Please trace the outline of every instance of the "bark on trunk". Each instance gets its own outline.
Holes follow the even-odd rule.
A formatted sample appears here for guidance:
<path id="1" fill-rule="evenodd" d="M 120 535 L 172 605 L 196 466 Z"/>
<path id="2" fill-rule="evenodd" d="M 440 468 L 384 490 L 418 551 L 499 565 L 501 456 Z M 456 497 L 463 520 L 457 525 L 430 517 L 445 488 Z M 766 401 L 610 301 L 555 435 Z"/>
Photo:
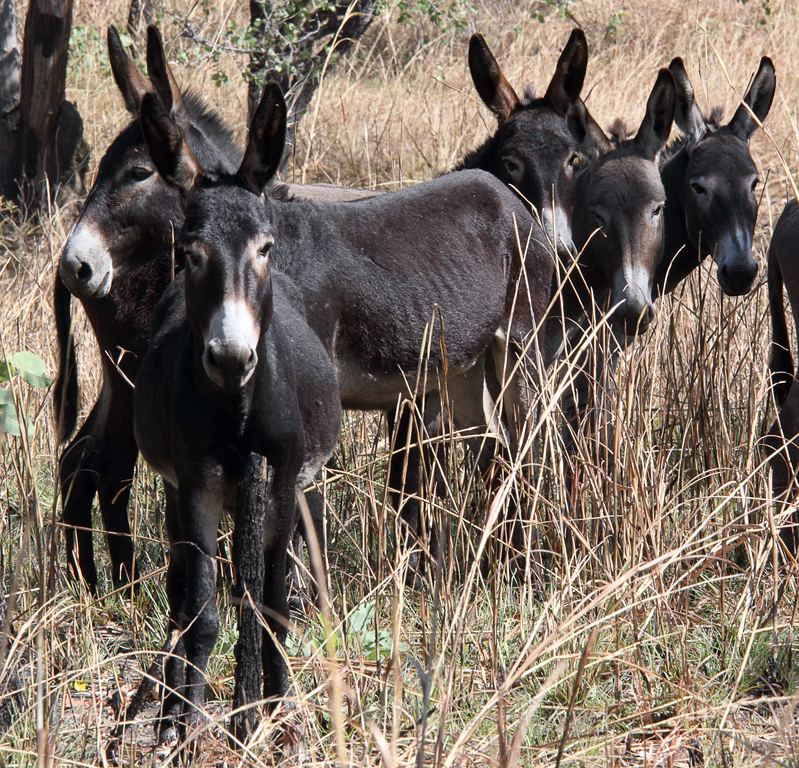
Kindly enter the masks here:
<path id="1" fill-rule="evenodd" d="M 10 182 L 18 178 L 20 169 L 19 156 L 17 149 L 17 139 L 20 116 L 20 96 L 21 56 L 16 25 L 13 0 L 0 0 L 0 193 L 9 188 Z"/>
<path id="2" fill-rule="evenodd" d="M 83 123 L 75 105 L 64 100 L 69 37 L 71 29 L 73 0 L 31 0 L 26 19 L 21 63 L 13 10 L 14 0 L 0 0 L 0 124 L 0 194 L 28 207 L 37 206 L 49 192 L 52 199 L 60 185 L 69 180 L 76 172 L 82 184 L 88 148 L 83 140 Z"/>

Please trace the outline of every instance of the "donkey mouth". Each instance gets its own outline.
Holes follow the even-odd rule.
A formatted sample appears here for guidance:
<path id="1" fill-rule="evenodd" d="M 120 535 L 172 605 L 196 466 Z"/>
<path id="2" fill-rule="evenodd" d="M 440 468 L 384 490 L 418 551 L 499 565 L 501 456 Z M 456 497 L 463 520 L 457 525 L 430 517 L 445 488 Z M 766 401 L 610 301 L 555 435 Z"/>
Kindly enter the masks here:
<path id="1" fill-rule="evenodd" d="M 106 270 L 101 277 L 96 274 L 91 274 L 88 278 L 81 274 L 81 269 L 76 274 L 73 270 L 61 269 L 60 273 L 62 281 L 73 295 L 80 300 L 97 299 L 105 297 L 110 291 L 112 284 L 112 269 Z"/>
<path id="2" fill-rule="evenodd" d="M 254 373 L 257 361 L 257 353 L 253 350 L 245 350 L 218 343 L 216 339 L 211 341 L 206 347 L 203 356 L 203 365 L 206 373 L 211 382 L 219 389 L 226 392 L 233 392 L 243 389 Z"/>

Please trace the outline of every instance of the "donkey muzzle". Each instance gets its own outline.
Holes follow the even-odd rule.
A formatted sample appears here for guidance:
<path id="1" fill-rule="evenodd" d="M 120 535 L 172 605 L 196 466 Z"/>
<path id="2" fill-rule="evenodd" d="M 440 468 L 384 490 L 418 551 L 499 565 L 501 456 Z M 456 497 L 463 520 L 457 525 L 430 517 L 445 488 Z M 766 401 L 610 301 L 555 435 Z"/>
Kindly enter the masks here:
<path id="1" fill-rule="evenodd" d="M 726 295 L 733 296 L 744 295 L 750 291 L 758 274 L 758 265 L 751 253 L 751 238 L 745 231 L 738 231 L 727 235 L 719 241 L 716 248 L 715 259 L 717 266 L 717 275 L 719 284 Z"/>
<path id="2" fill-rule="evenodd" d="M 220 389 L 229 391 L 242 388 L 249 380 L 253 373 L 258 361 L 257 351 L 248 345 L 216 338 L 212 338 L 206 345 L 203 356 L 203 362 L 204 368 L 210 380 Z"/>

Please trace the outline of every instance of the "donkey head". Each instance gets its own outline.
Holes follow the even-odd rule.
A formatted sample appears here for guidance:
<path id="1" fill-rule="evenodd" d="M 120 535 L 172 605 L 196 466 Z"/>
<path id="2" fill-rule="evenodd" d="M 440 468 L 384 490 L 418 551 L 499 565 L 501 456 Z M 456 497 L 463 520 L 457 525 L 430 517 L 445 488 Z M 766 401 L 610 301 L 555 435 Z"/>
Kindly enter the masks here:
<path id="1" fill-rule="evenodd" d="M 142 128 L 154 162 L 163 178 L 178 191 L 185 201 L 185 218 L 179 237 L 179 248 L 184 256 L 187 317 L 196 337 L 202 340 L 202 365 L 210 381 L 224 391 L 235 391 L 249 382 L 258 362 L 258 344 L 272 317 L 272 287 L 268 253 L 275 240 L 272 225 L 261 193 L 278 170 L 285 140 L 286 106 L 278 85 L 268 84 L 252 120 L 245 154 L 237 173 L 213 178 L 206 175 L 183 137 L 179 125 L 154 96 L 148 93 L 143 100 L 141 111 Z"/>
<path id="2" fill-rule="evenodd" d="M 661 69 L 647 103 L 646 114 L 634 138 L 617 140 L 615 147 L 606 141 L 603 153 L 578 176 L 575 212 L 575 241 L 581 246 L 580 267 L 596 298 L 607 297 L 607 304 L 616 307 L 611 318 L 627 335 L 643 331 L 655 317 L 652 301 L 652 289 L 655 271 L 663 255 L 664 243 L 663 213 L 666 197 L 657 166 L 658 155 L 668 138 L 674 117 L 676 96 L 673 78 L 667 69 Z"/>
<path id="3" fill-rule="evenodd" d="M 718 127 L 704 118 L 694 100 L 693 90 L 681 58 L 675 58 L 669 66 L 677 88 L 677 109 L 675 121 L 686 137 L 683 147 L 670 161 L 682 176 L 682 189 L 668 190 L 681 198 L 685 227 L 694 252 L 713 256 L 717 266 L 718 281 L 723 291 L 729 295 L 745 295 L 751 288 L 758 273 L 758 265 L 751 253 L 758 203 L 756 188 L 759 181 L 758 173 L 749 151 L 749 138 L 767 116 L 774 96 L 776 81 L 774 65 L 768 57 L 763 57 L 756 75 L 742 103 L 728 124 Z"/>
<path id="4" fill-rule="evenodd" d="M 491 172 L 505 183 L 514 187 L 539 211 L 544 230 L 561 251 L 573 251 L 571 227 L 575 190 L 575 172 L 582 159 L 581 150 L 588 133 L 580 113 L 575 113 L 572 108 L 578 102 L 587 67 L 587 42 L 582 30 L 574 29 L 558 61 L 555 73 L 543 98 L 526 98 L 522 101 L 502 73 L 498 64 L 481 35 L 476 34 L 471 38 L 469 50 L 469 66 L 476 89 L 485 103 L 498 119 L 498 131 L 484 145 L 466 158 L 460 167 L 479 168 Z"/>
<path id="5" fill-rule="evenodd" d="M 159 257 L 171 258 L 172 230 L 180 226 L 183 216 L 180 195 L 158 175 L 143 138 L 139 120 L 135 118 L 113 142 L 100 162 L 95 182 L 62 251 L 59 272 L 64 283 L 75 296 L 83 300 L 104 297 L 112 287 L 114 278 Z M 221 143 L 215 143 L 191 121 L 188 108 L 166 62 L 162 40 L 155 27 L 148 27 L 148 66 L 152 82 L 148 81 L 124 50 L 116 30 L 111 26 L 108 31 L 108 47 L 112 71 L 128 111 L 137 118 L 144 95 L 156 92 L 176 123 L 180 125 L 196 155 L 206 167 L 213 169 L 230 167 Z"/>

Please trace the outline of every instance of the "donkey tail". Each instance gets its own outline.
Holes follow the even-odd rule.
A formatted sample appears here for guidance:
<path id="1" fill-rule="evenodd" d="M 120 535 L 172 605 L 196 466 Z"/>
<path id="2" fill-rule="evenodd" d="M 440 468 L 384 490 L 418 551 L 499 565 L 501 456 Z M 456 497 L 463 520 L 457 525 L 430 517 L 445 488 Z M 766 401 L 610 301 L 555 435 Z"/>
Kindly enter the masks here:
<path id="1" fill-rule="evenodd" d="M 769 362 L 772 388 L 777 405 L 781 407 L 786 400 L 790 387 L 794 380 L 794 369 L 785 312 L 783 289 L 783 280 L 777 253 L 778 237 L 773 237 L 768 252 L 768 266 L 767 277 L 772 333 Z"/>
<path id="2" fill-rule="evenodd" d="M 53 302 L 59 358 L 59 367 L 53 390 L 54 413 L 59 443 L 66 441 L 74 431 L 77 423 L 79 393 L 78 388 L 77 364 L 71 317 L 71 294 L 56 271 L 53 292 Z"/>

